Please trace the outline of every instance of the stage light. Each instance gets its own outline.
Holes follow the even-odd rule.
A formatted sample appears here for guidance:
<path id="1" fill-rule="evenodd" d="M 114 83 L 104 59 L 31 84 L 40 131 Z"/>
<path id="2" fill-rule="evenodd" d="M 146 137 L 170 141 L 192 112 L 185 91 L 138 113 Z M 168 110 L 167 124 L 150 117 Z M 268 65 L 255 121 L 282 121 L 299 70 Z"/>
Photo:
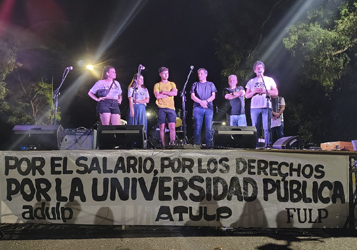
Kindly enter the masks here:
<path id="1" fill-rule="evenodd" d="M 93 70 L 94 68 L 94 66 L 92 65 L 88 65 L 85 67 L 89 70 Z"/>
<path id="2" fill-rule="evenodd" d="M 151 113 L 150 112 L 146 112 L 146 116 L 149 117 L 151 116 Z"/>
<path id="3" fill-rule="evenodd" d="M 222 125 L 226 125 L 226 122 L 222 122 Z"/>
<path id="4" fill-rule="evenodd" d="M 85 69 L 86 62 L 89 63 L 93 63 L 94 69 L 90 71 L 96 79 L 101 79 L 101 71 L 103 68 L 103 66 L 109 65 L 113 65 L 110 60 L 103 61 L 107 56 L 106 54 L 110 46 L 111 46 L 116 42 L 118 38 L 135 18 L 136 16 L 145 5 L 146 1 L 141 0 L 139 1 L 117 1 L 117 5 L 115 10 L 113 12 L 113 16 L 107 18 L 112 19 L 107 26 L 106 25 L 107 29 L 104 34 L 101 38 L 101 42 L 97 47 L 97 51 L 87 52 L 91 53 L 85 57 L 90 57 L 90 59 L 80 59 L 79 63 L 83 63 L 83 69 Z M 62 99 L 64 95 L 66 100 L 61 104 L 61 111 L 64 112 L 69 109 L 72 108 L 71 104 L 73 99 L 76 98 L 78 91 L 83 82 L 88 82 L 88 69 L 87 69 L 72 83 L 70 88 L 66 89 L 65 93 L 62 93 Z M 115 59 L 115 64 L 121 63 L 125 64 L 127 62 L 124 60 L 119 60 Z M 117 72 L 118 79 L 122 79 L 121 78 Z"/>
<path id="5" fill-rule="evenodd" d="M 88 72 L 96 79 L 100 79 L 101 77 L 101 72 L 103 64 L 105 64 L 104 62 L 100 62 L 94 63 L 93 60 L 82 60 L 81 63 L 82 66 L 79 66 L 83 69 L 83 73 L 87 74 Z"/>

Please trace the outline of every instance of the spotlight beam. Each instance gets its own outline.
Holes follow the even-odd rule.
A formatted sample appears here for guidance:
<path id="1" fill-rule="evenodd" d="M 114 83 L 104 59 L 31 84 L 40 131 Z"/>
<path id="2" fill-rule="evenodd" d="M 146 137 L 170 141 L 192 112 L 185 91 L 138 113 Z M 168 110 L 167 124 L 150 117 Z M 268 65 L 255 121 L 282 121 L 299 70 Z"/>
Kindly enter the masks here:
<path id="1" fill-rule="evenodd" d="M 149 0 L 142 0 L 138 1 L 122 1 L 118 2 L 117 11 L 114 11 L 113 18 L 111 24 L 103 37 L 98 49 L 95 53 L 94 58 L 95 61 L 99 61 L 106 49 L 113 44 L 122 33 L 125 29 L 134 19 L 146 3 Z M 61 110 L 65 111 L 69 109 L 72 101 L 76 95 L 78 91 L 79 87 L 84 81 L 85 77 L 85 72 L 79 77 L 78 77 L 72 85 L 66 90 L 64 95 L 62 95 L 62 99 L 65 95 L 66 100 L 60 103 L 62 104 Z"/>

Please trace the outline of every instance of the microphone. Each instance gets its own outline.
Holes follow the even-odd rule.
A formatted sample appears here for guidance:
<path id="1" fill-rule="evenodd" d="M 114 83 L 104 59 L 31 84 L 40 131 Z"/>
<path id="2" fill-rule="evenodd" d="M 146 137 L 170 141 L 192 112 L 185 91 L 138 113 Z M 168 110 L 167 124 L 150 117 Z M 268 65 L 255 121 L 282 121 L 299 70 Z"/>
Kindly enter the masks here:
<path id="1" fill-rule="evenodd" d="M 218 113 L 219 109 L 218 110 L 218 106 L 216 106 L 216 113 Z"/>
<path id="2" fill-rule="evenodd" d="M 192 66 L 191 64 L 190 69 L 193 70 L 194 68 L 193 64 Z"/>
<path id="3" fill-rule="evenodd" d="M 73 70 L 73 67 L 71 66 L 67 67 L 66 69 L 70 71 Z"/>
<path id="4" fill-rule="evenodd" d="M 262 74 L 264 72 L 262 71 L 258 71 L 259 74 Z"/>
<path id="5" fill-rule="evenodd" d="M 145 65 L 144 67 L 141 63 L 139 66 L 139 67 L 141 70 L 145 70 Z"/>

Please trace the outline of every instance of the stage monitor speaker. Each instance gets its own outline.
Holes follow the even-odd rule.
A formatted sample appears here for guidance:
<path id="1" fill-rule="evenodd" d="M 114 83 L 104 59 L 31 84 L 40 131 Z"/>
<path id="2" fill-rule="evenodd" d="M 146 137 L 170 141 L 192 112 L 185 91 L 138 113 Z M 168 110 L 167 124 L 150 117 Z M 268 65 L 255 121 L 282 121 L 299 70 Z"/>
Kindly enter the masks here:
<path id="1" fill-rule="evenodd" d="M 65 131 L 66 135 L 63 141 L 62 140 L 61 149 L 64 150 L 83 150 L 96 149 L 97 130 L 92 129 L 78 128 L 76 129 L 66 129 Z"/>
<path id="2" fill-rule="evenodd" d="M 144 125 L 109 125 L 105 126 L 98 126 L 97 138 L 98 148 L 101 149 L 141 149 L 146 148 L 146 142 L 145 129 Z"/>
<path id="3" fill-rule="evenodd" d="M 253 126 L 227 126 L 217 125 L 213 127 L 213 144 L 215 148 L 223 147 L 242 148 L 256 148 L 256 143 L 257 137 L 256 128 Z"/>
<path id="4" fill-rule="evenodd" d="M 14 150 L 56 150 L 60 149 L 61 143 L 65 135 L 65 131 L 61 125 L 15 125 L 13 129 L 12 140 L 14 144 L 12 145 L 11 149 Z"/>
<path id="5" fill-rule="evenodd" d="M 303 144 L 302 139 L 298 136 L 289 136 L 287 137 L 283 137 L 279 139 L 274 143 L 273 148 L 280 149 L 301 149 L 303 148 Z"/>

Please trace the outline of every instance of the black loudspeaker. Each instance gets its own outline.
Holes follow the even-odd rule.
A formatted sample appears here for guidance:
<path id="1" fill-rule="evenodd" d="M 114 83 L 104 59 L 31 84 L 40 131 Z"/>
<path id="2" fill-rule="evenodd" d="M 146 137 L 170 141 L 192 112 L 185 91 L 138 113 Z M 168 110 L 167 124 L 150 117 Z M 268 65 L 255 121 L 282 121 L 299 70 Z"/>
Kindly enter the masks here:
<path id="1" fill-rule="evenodd" d="M 217 125 L 213 127 L 213 144 L 215 148 L 223 147 L 242 148 L 256 148 L 256 143 L 257 137 L 256 128 L 253 126 L 227 126 Z"/>
<path id="2" fill-rule="evenodd" d="M 66 129 L 65 131 L 66 135 L 63 141 L 62 140 L 61 149 L 64 150 L 81 150 L 96 149 L 97 131 L 97 130 L 81 128 L 76 128 L 78 129 Z"/>
<path id="3" fill-rule="evenodd" d="M 12 145 L 10 148 L 13 150 L 56 150 L 60 149 L 61 143 L 65 135 L 65 131 L 61 125 L 16 125 L 13 129 L 12 140 Z"/>
<path id="4" fill-rule="evenodd" d="M 98 126 L 97 139 L 98 149 L 140 149 L 146 148 L 146 141 L 145 130 L 144 125 L 109 125 L 105 126 Z"/>
<path id="5" fill-rule="evenodd" d="M 301 149 L 303 148 L 303 144 L 302 139 L 298 136 L 290 136 L 288 137 L 283 137 L 279 139 L 274 143 L 273 148 L 280 149 Z"/>

